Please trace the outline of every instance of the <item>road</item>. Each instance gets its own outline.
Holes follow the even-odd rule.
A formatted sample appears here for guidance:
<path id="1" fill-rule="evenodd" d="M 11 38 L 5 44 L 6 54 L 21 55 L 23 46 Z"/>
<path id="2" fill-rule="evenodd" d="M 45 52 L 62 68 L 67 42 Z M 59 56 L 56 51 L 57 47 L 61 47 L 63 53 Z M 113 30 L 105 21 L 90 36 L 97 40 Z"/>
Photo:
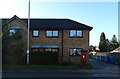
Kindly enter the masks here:
<path id="1" fill-rule="evenodd" d="M 92 79 L 98 77 L 97 79 L 104 77 L 106 77 L 103 79 L 118 79 L 119 75 L 119 69 L 117 65 L 110 64 L 95 60 L 91 59 L 90 60 L 90 64 L 92 64 L 93 68 L 94 69 L 88 69 L 90 70 L 86 69 L 16 69 L 12 70 L 12 69 L 7 70 L 3 70 L 3 78 L 11 78 L 13 79 L 13 77 L 16 78 L 21 77 L 23 79 L 23 78 L 27 78 L 30 77 L 28 78 L 36 77 L 34 78 L 41 77 L 47 78 L 50 77 L 59 78 L 63 77 L 67 78 L 71 78 L 75 77 L 73 78 L 85 77 L 89 79 L 91 78 Z"/>

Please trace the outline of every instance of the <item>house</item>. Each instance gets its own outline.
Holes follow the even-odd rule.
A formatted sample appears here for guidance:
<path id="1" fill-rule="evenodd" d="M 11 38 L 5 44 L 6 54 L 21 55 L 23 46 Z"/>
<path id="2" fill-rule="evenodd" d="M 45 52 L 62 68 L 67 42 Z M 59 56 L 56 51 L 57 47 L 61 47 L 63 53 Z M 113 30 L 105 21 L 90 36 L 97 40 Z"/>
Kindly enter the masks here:
<path id="1" fill-rule="evenodd" d="M 120 53 L 120 47 L 119 47 L 114 50 L 110 52 L 112 53 Z"/>
<path id="2" fill-rule="evenodd" d="M 42 50 L 49 51 L 55 51 L 59 53 L 59 60 L 62 61 L 69 61 L 77 63 L 80 63 L 81 61 L 81 50 L 88 50 L 89 48 L 89 37 L 90 32 L 92 29 L 93 28 L 89 26 L 78 22 L 70 19 L 39 19 L 31 18 L 30 21 L 30 50 L 33 51 L 44 51 Z M 28 20 L 23 18 L 20 18 L 16 15 L 9 19 L 3 19 L 3 25 L 5 25 L 9 24 L 10 26 L 10 32 L 15 32 L 15 30 L 22 30 L 22 40 L 27 42 L 27 26 Z M 88 56 L 87 58 L 87 63 L 88 61 Z M 26 52 L 24 54 L 25 56 L 26 54 Z M 25 47 L 25 51 L 27 50 L 26 49 Z M 77 55 L 75 54 L 76 52 L 77 54 Z"/>

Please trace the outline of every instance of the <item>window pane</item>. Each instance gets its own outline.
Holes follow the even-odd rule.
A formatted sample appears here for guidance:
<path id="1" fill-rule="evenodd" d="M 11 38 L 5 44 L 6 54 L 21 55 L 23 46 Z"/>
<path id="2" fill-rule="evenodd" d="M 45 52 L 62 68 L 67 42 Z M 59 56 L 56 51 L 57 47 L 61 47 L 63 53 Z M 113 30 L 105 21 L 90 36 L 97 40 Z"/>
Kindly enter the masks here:
<path id="1" fill-rule="evenodd" d="M 34 30 L 33 32 L 33 36 L 38 36 L 38 30 Z"/>
<path id="2" fill-rule="evenodd" d="M 53 36 L 58 36 L 58 31 L 53 31 Z"/>
<path id="3" fill-rule="evenodd" d="M 70 49 L 70 55 L 73 55 L 73 49 Z"/>
<path id="4" fill-rule="evenodd" d="M 13 29 L 9 30 L 9 33 L 11 37 L 15 32 L 17 30 L 11 30 Z"/>
<path id="5" fill-rule="evenodd" d="M 77 54 L 80 55 L 81 55 L 81 50 L 83 49 L 77 49 Z"/>
<path id="6" fill-rule="evenodd" d="M 70 30 L 70 36 L 75 37 L 76 35 L 76 30 Z"/>
<path id="7" fill-rule="evenodd" d="M 58 49 L 52 49 L 52 52 L 58 52 Z"/>
<path id="8" fill-rule="evenodd" d="M 76 49 L 70 49 L 70 55 L 75 56 L 76 52 Z"/>
<path id="9" fill-rule="evenodd" d="M 10 29 L 12 30 L 8 31 L 11 33 L 15 33 L 15 30 Z"/>
<path id="10" fill-rule="evenodd" d="M 51 49 L 46 49 L 46 52 L 51 52 Z"/>
<path id="11" fill-rule="evenodd" d="M 50 37 L 52 36 L 52 31 L 46 31 L 47 36 L 51 36 Z"/>
<path id="12" fill-rule="evenodd" d="M 77 36 L 81 37 L 82 35 L 82 30 L 77 30 Z"/>
<path id="13" fill-rule="evenodd" d="M 37 49 L 32 49 L 33 52 L 34 50 L 34 52 L 39 50 Z"/>

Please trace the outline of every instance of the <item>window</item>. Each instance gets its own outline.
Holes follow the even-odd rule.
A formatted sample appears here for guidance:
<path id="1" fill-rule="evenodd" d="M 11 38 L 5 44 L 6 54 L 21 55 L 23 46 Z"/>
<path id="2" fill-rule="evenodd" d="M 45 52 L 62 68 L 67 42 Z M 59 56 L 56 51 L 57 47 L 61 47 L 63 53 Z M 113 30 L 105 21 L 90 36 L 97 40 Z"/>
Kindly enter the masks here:
<path id="1" fill-rule="evenodd" d="M 83 49 L 75 48 L 71 48 L 70 51 L 70 56 L 80 56 L 81 54 L 81 50 Z"/>
<path id="2" fill-rule="evenodd" d="M 38 37 L 39 35 L 39 31 L 37 30 L 33 30 L 33 37 Z"/>
<path id="3" fill-rule="evenodd" d="M 10 36 L 11 36 L 16 33 L 14 32 L 17 30 L 10 29 L 9 32 L 10 32 Z"/>
<path id="4" fill-rule="evenodd" d="M 14 29 L 15 30 L 11 29 L 9 31 L 9 35 L 14 37 L 14 39 L 21 39 L 22 37 L 22 30 L 20 30 L 16 29 L 18 30 Z"/>
<path id="5" fill-rule="evenodd" d="M 83 31 L 81 30 L 70 30 L 70 37 L 83 37 Z"/>
<path id="6" fill-rule="evenodd" d="M 36 52 L 37 51 L 39 50 L 37 49 L 32 49 L 32 51 Z"/>
<path id="7" fill-rule="evenodd" d="M 51 52 L 51 49 L 46 49 L 46 52 Z"/>
<path id="8" fill-rule="evenodd" d="M 52 49 L 52 52 L 58 52 L 58 49 Z"/>
<path id="9" fill-rule="evenodd" d="M 21 38 L 22 38 L 22 26 L 10 26 L 9 35 L 11 36 L 16 35 Z"/>
<path id="10" fill-rule="evenodd" d="M 47 30 L 46 32 L 46 36 L 49 37 L 58 37 L 58 30 Z"/>
<path id="11" fill-rule="evenodd" d="M 47 51 L 45 52 L 49 51 L 47 52 L 52 52 L 50 51 L 54 52 L 58 52 L 58 49 L 51 48 L 53 49 L 50 48 L 45 50 Z"/>

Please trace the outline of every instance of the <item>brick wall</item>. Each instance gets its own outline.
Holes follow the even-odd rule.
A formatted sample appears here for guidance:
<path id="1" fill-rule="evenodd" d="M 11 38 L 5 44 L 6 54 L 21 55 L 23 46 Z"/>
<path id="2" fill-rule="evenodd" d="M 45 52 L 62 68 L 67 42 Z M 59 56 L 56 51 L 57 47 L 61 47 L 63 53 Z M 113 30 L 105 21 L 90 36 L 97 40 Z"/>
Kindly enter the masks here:
<path id="1" fill-rule="evenodd" d="M 4 59 L 3 58 L 4 62 L 3 63 L 11 65 L 24 64 L 26 63 L 26 47 L 28 46 L 26 46 L 22 49 L 24 49 L 24 52 L 19 53 L 15 52 L 14 54 L 10 53 L 11 52 L 3 54 L 4 56 L 3 55 Z M 23 35 L 22 39 L 26 44 L 27 38 L 27 26 L 23 23 L 19 21 L 16 19 L 15 19 L 8 24 L 10 26 L 22 26 L 23 28 L 22 32 L 23 31 L 22 35 L 23 33 L 22 37 Z"/>
<path id="2" fill-rule="evenodd" d="M 89 41 L 88 41 L 89 40 L 89 31 L 86 30 L 83 31 L 83 38 L 71 38 L 69 37 L 69 30 L 65 30 L 63 31 L 63 36 L 64 36 L 63 51 L 65 52 L 63 53 L 63 59 L 64 61 L 71 61 L 76 63 L 80 63 L 81 62 L 81 56 L 69 56 L 70 53 L 70 48 L 82 48 L 82 49 L 87 49 L 90 48 L 88 46 L 89 45 Z M 87 62 L 88 62 L 88 56 L 87 56 Z M 89 55 L 87 54 L 87 55 Z"/>
<path id="3" fill-rule="evenodd" d="M 81 58 L 79 57 L 81 56 L 70 56 L 69 53 L 70 48 L 77 48 L 88 49 L 89 47 L 88 48 L 89 42 L 89 31 L 88 30 L 84 30 L 83 33 L 83 38 L 70 38 L 69 35 L 69 30 L 63 30 L 63 57 L 63 61 L 71 61 L 75 63 L 79 63 Z M 32 44 L 33 45 L 35 44 L 50 45 L 56 45 L 60 46 L 59 50 L 59 54 L 60 56 L 59 60 L 61 60 L 62 50 L 62 32 L 60 29 L 59 32 L 59 38 L 47 38 L 46 35 L 46 30 L 39 30 L 39 37 L 32 37 L 32 29 L 30 32 L 30 48 Z M 88 60 L 87 61 L 88 63 Z"/>
<path id="4" fill-rule="evenodd" d="M 46 30 L 39 30 L 39 37 L 32 37 L 32 30 L 30 30 L 30 47 L 33 45 L 37 44 L 44 45 L 58 45 L 60 47 L 59 50 L 59 63 L 61 61 L 62 47 L 61 49 L 62 42 L 61 44 L 62 38 L 62 34 L 61 33 L 63 32 L 59 31 L 59 37 L 57 38 L 58 37 L 54 38 L 46 37 Z"/>

